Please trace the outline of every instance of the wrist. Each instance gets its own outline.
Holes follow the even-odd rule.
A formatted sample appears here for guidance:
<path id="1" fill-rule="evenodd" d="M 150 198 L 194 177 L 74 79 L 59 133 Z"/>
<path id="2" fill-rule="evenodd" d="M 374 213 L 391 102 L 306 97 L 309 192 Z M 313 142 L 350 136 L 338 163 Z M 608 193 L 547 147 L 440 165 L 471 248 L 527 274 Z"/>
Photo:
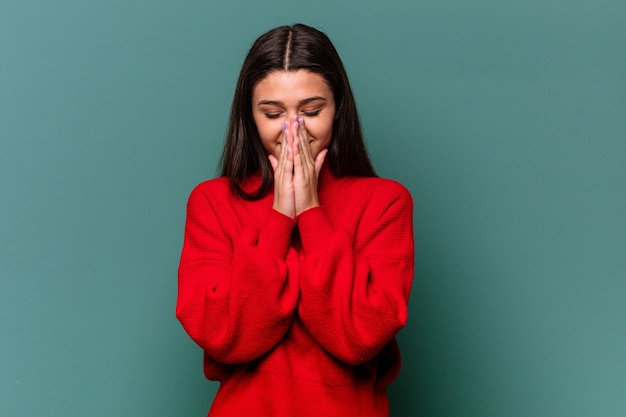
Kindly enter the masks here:
<path id="1" fill-rule="evenodd" d="M 297 213 L 293 210 L 282 208 L 279 205 L 275 204 L 272 207 L 273 210 L 283 215 L 292 219 L 294 219 L 295 218 Z"/>
<path id="2" fill-rule="evenodd" d="M 297 208 L 296 211 L 296 217 L 297 217 L 306 211 L 320 206 L 319 200 L 317 199 L 315 199 L 308 204 L 300 208 Z"/>

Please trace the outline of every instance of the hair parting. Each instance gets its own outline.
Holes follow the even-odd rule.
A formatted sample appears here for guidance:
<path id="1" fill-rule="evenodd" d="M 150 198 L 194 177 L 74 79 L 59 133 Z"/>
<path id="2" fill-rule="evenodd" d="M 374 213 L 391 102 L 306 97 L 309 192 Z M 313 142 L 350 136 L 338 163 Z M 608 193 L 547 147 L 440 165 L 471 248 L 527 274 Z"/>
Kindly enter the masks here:
<path id="1" fill-rule="evenodd" d="M 285 71 L 289 70 L 290 61 L 291 47 L 293 32 L 289 29 L 287 41 L 285 46 L 284 63 L 283 68 Z"/>

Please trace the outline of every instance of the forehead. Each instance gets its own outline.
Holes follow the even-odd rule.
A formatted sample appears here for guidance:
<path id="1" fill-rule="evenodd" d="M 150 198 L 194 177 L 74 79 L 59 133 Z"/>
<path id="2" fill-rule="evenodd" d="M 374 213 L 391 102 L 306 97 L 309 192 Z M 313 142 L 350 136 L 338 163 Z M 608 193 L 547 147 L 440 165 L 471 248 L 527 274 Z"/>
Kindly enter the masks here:
<path id="1" fill-rule="evenodd" d="M 321 75 L 305 70 L 297 70 L 295 71 L 273 71 L 260 81 L 256 85 L 253 90 L 253 103 L 262 100 L 272 100 L 287 101 L 288 99 L 299 100 L 316 96 L 323 97 L 329 100 L 333 98 L 332 92 L 326 81 Z"/>

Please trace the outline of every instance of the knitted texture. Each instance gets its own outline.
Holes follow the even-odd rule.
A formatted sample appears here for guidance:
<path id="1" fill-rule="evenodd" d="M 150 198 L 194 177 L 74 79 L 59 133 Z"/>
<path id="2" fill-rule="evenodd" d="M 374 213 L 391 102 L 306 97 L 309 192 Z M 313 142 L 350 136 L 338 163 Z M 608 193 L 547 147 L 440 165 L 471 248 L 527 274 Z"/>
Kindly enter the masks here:
<path id="1" fill-rule="evenodd" d="M 272 209 L 273 193 L 258 201 L 246 201 L 230 192 L 227 179 L 219 178 L 202 183 L 193 190 L 188 201 L 185 234 L 179 272 L 176 314 L 189 335 L 204 351 L 204 370 L 207 378 L 222 382 L 209 413 L 210 417 L 269 416 L 277 417 L 338 416 L 388 416 L 386 386 L 395 379 L 401 365 L 395 335 L 407 321 L 407 305 L 413 274 L 412 200 L 408 191 L 397 182 L 378 178 L 334 177 L 328 169 L 322 169 L 319 180 L 320 207 L 312 208 L 292 219 Z M 259 177 L 248 178 L 246 186 L 253 190 L 259 183 Z"/>

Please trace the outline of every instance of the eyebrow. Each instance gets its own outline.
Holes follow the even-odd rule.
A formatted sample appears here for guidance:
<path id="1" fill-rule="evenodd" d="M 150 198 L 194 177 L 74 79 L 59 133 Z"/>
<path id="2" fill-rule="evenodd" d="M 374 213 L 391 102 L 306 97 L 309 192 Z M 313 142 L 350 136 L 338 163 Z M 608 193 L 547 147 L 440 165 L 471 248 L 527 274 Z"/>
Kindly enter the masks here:
<path id="1" fill-rule="evenodd" d="M 299 104 L 301 106 L 316 101 L 326 101 L 326 98 L 319 96 L 313 96 L 315 97 L 311 97 L 301 100 Z M 262 100 L 258 102 L 258 106 L 265 105 L 271 105 L 284 106 L 284 103 L 280 101 L 276 100 Z"/>

